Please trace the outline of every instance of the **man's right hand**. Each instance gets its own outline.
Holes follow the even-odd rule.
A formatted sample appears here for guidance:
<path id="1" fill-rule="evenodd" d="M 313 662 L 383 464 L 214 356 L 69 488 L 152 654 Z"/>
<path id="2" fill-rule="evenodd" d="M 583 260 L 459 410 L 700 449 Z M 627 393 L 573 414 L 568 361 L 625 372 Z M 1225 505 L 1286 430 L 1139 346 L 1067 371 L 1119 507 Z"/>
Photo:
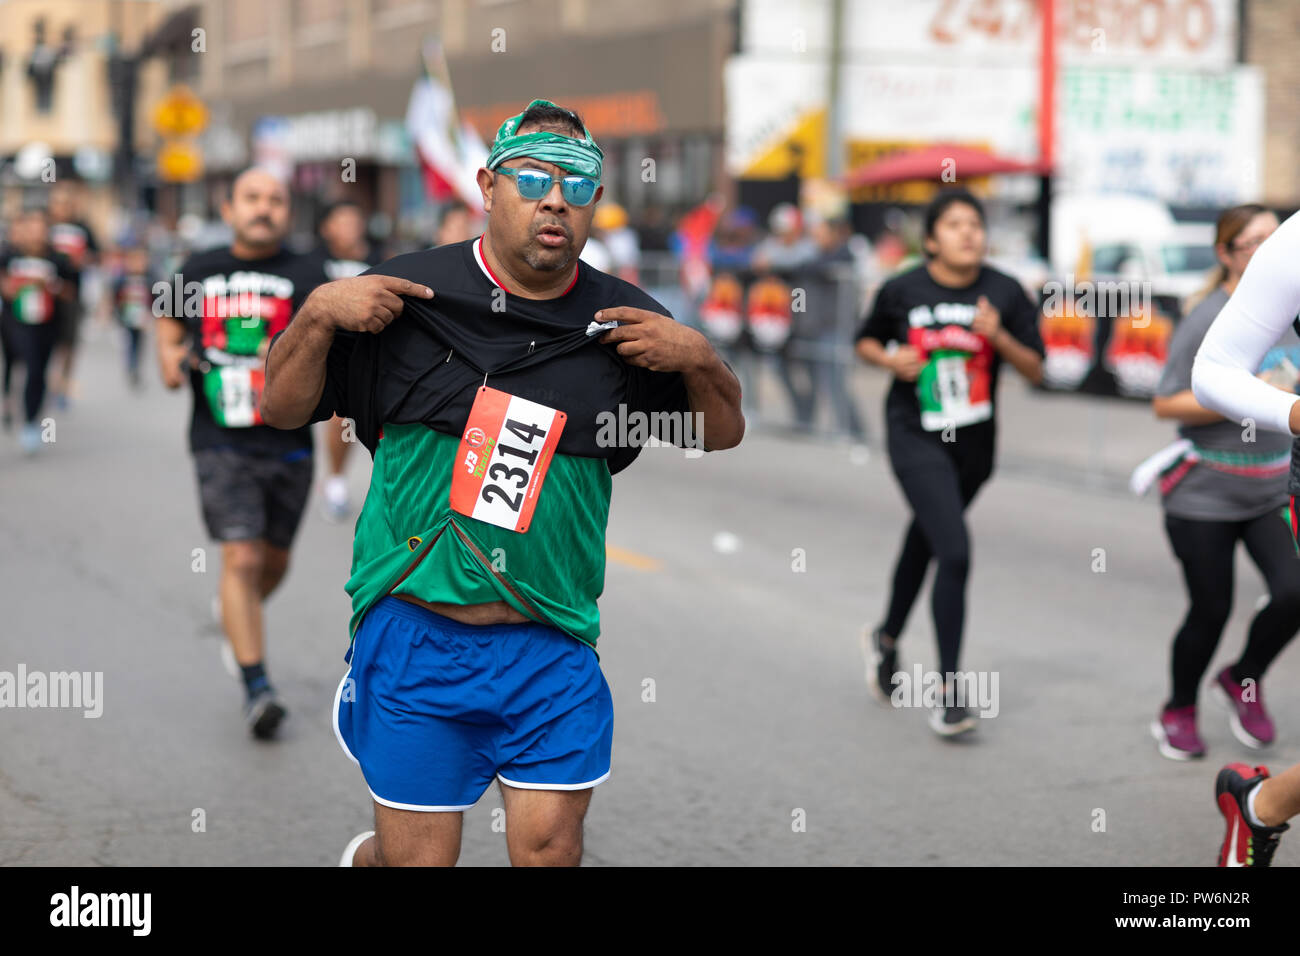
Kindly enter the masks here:
<path id="1" fill-rule="evenodd" d="M 916 381 L 925 364 L 921 359 L 919 350 L 913 346 L 907 345 L 900 345 L 892 355 L 891 364 L 892 370 L 897 377 L 904 381 Z"/>
<path id="2" fill-rule="evenodd" d="M 433 297 L 433 291 L 427 287 L 398 277 L 379 275 L 371 275 L 337 280 L 320 285 L 309 295 L 303 306 L 303 312 L 330 329 L 377 333 L 387 327 L 402 311 L 404 303 L 400 297 L 404 295 L 428 299 Z"/>

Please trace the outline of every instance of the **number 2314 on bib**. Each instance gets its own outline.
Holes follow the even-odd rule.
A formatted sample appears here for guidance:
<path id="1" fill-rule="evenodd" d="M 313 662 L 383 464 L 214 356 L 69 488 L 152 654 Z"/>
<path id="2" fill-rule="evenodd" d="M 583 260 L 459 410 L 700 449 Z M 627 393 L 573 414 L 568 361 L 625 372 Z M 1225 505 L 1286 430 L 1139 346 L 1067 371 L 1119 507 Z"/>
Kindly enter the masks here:
<path id="1" fill-rule="evenodd" d="M 563 412 L 484 386 L 478 390 L 458 450 L 452 478 L 449 503 L 452 510 L 485 522 L 522 533 L 527 531 L 566 420 Z"/>

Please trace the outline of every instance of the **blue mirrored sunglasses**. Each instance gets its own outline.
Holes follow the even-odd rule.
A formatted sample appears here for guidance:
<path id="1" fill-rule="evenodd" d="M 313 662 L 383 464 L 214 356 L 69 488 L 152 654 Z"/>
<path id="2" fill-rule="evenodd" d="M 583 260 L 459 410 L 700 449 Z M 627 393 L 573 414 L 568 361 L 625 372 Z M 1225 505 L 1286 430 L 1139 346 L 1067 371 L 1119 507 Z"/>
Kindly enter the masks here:
<path id="1" fill-rule="evenodd" d="M 514 178 L 520 197 L 531 201 L 542 200 L 549 192 L 557 178 L 543 171 L 527 168 L 515 168 L 499 167 L 494 171 Z M 565 201 L 576 206 L 586 206 L 592 202 L 599 185 L 595 180 L 584 176 L 572 175 L 559 179 L 562 195 Z"/>

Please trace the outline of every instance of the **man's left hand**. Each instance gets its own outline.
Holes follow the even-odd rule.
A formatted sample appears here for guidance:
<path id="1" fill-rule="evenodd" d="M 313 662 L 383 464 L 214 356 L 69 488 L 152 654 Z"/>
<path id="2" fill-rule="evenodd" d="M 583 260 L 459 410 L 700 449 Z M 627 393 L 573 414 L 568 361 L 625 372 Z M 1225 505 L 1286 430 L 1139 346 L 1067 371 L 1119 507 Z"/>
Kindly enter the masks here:
<path id="1" fill-rule="evenodd" d="M 603 334 L 600 339 L 601 343 L 614 344 L 620 357 L 629 364 L 661 372 L 688 372 L 703 365 L 712 353 L 712 348 L 702 334 L 677 322 L 670 317 L 631 307 L 615 307 L 602 310 L 594 315 L 597 322 L 619 321 L 619 327 Z"/>

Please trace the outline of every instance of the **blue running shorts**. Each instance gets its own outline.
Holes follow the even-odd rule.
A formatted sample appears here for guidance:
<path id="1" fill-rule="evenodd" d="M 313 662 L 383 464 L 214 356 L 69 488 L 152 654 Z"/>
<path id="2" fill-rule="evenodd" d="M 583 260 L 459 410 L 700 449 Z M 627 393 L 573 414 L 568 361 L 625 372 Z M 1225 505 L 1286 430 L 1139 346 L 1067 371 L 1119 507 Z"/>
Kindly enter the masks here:
<path id="1" fill-rule="evenodd" d="M 506 785 L 527 789 L 575 790 L 593 787 L 608 778 L 611 762 L 613 718 L 612 698 L 593 649 L 557 629 L 536 623 L 477 626 L 459 622 L 390 596 L 376 603 L 363 618 L 347 658 L 351 667 L 341 681 L 334 702 L 334 730 L 346 754 L 358 764 L 374 799 L 385 806 L 416 811 L 458 811 L 472 808 L 496 776 Z"/>

